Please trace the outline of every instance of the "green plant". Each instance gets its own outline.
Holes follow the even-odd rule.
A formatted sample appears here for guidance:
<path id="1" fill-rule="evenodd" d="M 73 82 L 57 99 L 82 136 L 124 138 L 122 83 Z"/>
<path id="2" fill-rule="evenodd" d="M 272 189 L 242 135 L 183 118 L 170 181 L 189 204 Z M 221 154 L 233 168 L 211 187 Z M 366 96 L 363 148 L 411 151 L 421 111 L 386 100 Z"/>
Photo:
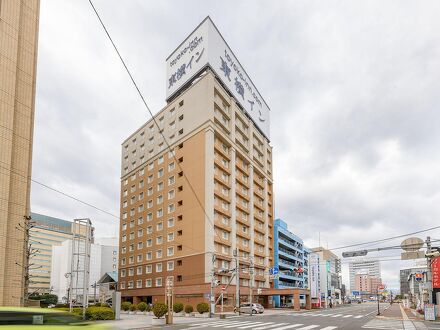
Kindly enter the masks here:
<path id="1" fill-rule="evenodd" d="M 198 304 L 197 303 L 196 309 L 197 307 L 197 311 L 201 314 L 208 312 L 209 312 L 209 306 L 206 302 L 202 302 Z"/>
<path id="2" fill-rule="evenodd" d="M 86 319 L 91 320 L 113 320 L 115 317 L 113 310 L 109 307 L 99 307 L 91 306 L 86 309 Z"/>
<path id="3" fill-rule="evenodd" d="M 173 306 L 173 310 L 175 313 L 179 313 L 183 311 L 184 307 L 183 303 L 179 302 L 175 303 Z"/>
<path id="4" fill-rule="evenodd" d="M 138 309 L 138 305 L 134 304 L 133 303 L 130 307 L 130 311 L 137 311 Z"/>
<path id="5" fill-rule="evenodd" d="M 131 307 L 132 303 L 127 301 L 128 302 L 123 302 L 121 305 L 121 307 L 123 311 L 127 311 L 130 310 L 130 305 Z"/>
<path id="6" fill-rule="evenodd" d="M 156 318 L 160 318 L 164 316 L 167 313 L 168 309 L 167 305 L 163 303 L 159 302 L 158 302 L 154 304 L 153 308 L 153 312 L 156 317 Z"/>
<path id="7" fill-rule="evenodd" d="M 146 312 L 151 312 L 152 311 L 152 307 L 149 303 L 148 305 L 147 303 Z"/>
<path id="8" fill-rule="evenodd" d="M 109 307 L 111 306 L 107 303 L 101 303 L 101 307 Z"/>
<path id="9" fill-rule="evenodd" d="M 137 306 L 139 311 L 144 312 L 146 310 L 147 306 L 148 305 L 144 302 L 142 302 L 137 305 L 139 306 Z"/>
<path id="10" fill-rule="evenodd" d="M 192 313 L 193 311 L 193 306 L 191 305 L 186 305 L 184 311 L 185 309 L 185 313 L 188 314 Z"/>
<path id="11" fill-rule="evenodd" d="M 40 295 L 38 294 L 34 294 L 36 295 L 32 295 L 28 298 L 31 300 L 39 300 L 40 302 L 40 306 L 42 307 L 46 307 L 50 305 L 56 305 L 58 302 L 58 296 L 53 294 L 44 294 Z"/>

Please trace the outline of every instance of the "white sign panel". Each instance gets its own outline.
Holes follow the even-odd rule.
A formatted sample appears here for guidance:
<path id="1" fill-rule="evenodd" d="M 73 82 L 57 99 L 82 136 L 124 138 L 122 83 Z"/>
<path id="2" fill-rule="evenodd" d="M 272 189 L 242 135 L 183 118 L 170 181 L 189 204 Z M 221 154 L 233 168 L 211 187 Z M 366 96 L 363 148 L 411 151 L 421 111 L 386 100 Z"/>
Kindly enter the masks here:
<path id="1" fill-rule="evenodd" d="M 270 138 L 270 112 L 269 108 L 245 71 L 209 17 L 207 17 L 196 29 L 167 59 L 167 67 L 166 98 L 169 99 L 181 88 L 188 82 L 192 80 L 202 69 L 209 65 L 222 82 L 233 95 L 253 121 L 266 137 Z"/>
<path id="2" fill-rule="evenodd" d="M 309 256 L 309 276 L 310 280 L 309 281 L 311 298 L 319 298 L 318 288 L 319 282 L 318 283 L 319 275 L 319 255 L 315 253 L 311 253 Z"/>

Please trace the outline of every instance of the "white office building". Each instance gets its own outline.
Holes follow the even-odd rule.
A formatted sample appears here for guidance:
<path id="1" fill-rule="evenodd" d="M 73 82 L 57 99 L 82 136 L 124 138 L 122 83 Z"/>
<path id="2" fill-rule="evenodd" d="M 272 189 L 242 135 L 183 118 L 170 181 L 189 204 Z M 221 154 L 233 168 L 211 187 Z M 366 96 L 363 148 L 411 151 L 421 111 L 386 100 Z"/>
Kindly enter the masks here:
<path id="1" fill-rule="evenodd" d="M 70 282 L 70 278 L 72 254 L 72 240 L 66 240 L 59 246 L 54 246 L 52 251 L 51 282 L 52 293 L 58 296 L 59 301 L 67 301 Z M 111 245 L 91 244 L 90 264 L 89 289 L 89 299 L 93 299 L 94 290 L 92 286 L 99 281 L 102 276 L 107 273 L 117 271 L 118 259 L 118 247 L 117 242 L 114 240 L 108 242 L 115 245 Z"/>
<path id="2" fill-rule="evenodd" d="M 357 260 L 349 263 L 349 271 L 350 287 L 350 291 L 356 290 L 355 279 L 356 275 L 363 274 L 369 275 L 372 277 L 381 278 L 381 269 L 379 260 Z"/>

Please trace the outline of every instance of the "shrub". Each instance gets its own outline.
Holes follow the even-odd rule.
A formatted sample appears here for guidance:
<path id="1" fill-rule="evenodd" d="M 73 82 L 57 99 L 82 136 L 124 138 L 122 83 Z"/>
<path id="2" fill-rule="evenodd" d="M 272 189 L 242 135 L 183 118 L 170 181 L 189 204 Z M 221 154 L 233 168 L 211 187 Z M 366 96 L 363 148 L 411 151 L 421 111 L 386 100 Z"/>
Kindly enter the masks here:
<path id="1" fill-rule="evenodd" d="M 139 306 L 137 306 L 139 311 L 144 312 L 146 310 L 147 306 L 148 305 L 144 302 L 142 302 L 137 305 Z"/>
<path id="2" fill-rule="evenodd" d="M 91 306 L 86 309 L 86 318 L 89 320 L 113 320 L 115 317 L 113 310 L 109 307 L 99 307 Z"/>
<path id="3" fill-rule="evenodd" d="M 132 303 L 127 301 L 128 302 L 123 302 L 121 305 L 121 307 L 123 311 L 127 311 L 130 310 L 130 305 L 131 307 Z"/>
<path id="4" fill-rule="evenodd" d="M 112 307 L 107 303 L 101 303 L 101 307 Z"/>
<path id="5" fill-rule="evenodd" d="M 101 303 L 99 302 L 96 303 L 92 306 L 97 307 L 102 307 Z"/>
<path id="6" fill-rule="evenodd" d="M 164 316 L 167 313 L 168 309 L 167 305 L 163 303 L 159 302 L 158 302 L 154 304 L 153 308 L 153 312 L 156 317 L 156 318 L 160 318 Z"/>
<path id="7" fill-rule="evenodd" d="M 209 306 L 206 302 L 202 302 L 198 304 L 197 305 L 197 311 L 201 314 L 208 312 L 209 312 Z"/>
<path id="8" fill-rule="evenodd" d="M 133 303 L 130 307 L 130 311 L 134 311 L 138 310 L 138 305 L 134 304 Z"/>
<path id="9" fill-rule="evenodd" d="M 151 312 L 152 310 L 152 306 L 149 304 L 147 304 L 146 310 L 147 312 Z"/>
<path id="10" fill-rule="evenodd" d="M 185 309 L 185 313 L 189 314 L 193 312 L 193 306 L 191 305 L 186 305 L 184 311 Z"/>
<path id="11" fill-rule="evenodd" d="M 173 305 L 173 310 L 175 313 L 179 313 L 183 311 L 184 307 L 183 303 L 178 302 Z"/>
<path id="12" fill-rule="evenodd" d="M 31 300 L 39 300 L 40 302 L 40 306 L 42 307 L 46 307 L 49 305 L 56 305 L 58 302 L 58 296 L 54 294 L 44 294 L 40 295 L 38 294 L 34 294 L 36 295 L 32 295 L 28 298 Z"/>
<path id="13" fill-rule="evenodd" d="M 55 308 L 69 308 L 70 307 L 69 304 L 57 304 L 56 303 Z"/>

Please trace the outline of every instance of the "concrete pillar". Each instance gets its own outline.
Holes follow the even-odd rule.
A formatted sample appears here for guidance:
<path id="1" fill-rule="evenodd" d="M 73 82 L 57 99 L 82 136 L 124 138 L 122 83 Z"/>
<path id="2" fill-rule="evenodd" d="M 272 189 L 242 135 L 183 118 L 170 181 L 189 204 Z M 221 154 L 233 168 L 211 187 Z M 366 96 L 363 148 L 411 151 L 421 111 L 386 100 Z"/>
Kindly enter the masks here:
<path id="1" fill-rule="evenodd" d="M 293 291 L 293 301 L 294 305 L 293 307 L 295 311 L 300 311 L 300 299 L 299 294 L 297 290 Z"/>
<path id="2" fill-rule="evenodd" d="M 310 294 L 306 294 L 305 297 L 306 295 L 306 304 L 305 309 L 307 310 L 311 310 L 311 298 Z"/>

